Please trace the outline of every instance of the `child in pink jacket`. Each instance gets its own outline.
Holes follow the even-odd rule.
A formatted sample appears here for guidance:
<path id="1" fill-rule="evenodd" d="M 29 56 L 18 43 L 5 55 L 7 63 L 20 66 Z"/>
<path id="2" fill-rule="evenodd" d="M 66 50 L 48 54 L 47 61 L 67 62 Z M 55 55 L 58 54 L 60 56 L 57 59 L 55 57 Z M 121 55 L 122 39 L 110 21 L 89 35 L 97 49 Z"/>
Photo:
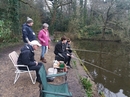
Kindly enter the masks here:
<path id="1" fill-rule="evenodd" d="M 38 35 L 38 39 L 39 39 L 41 46 L 42 44 L 41 49 L 41 55 L 40 60 L 45 63 L 47 62 L 44 56 L 48 49 L 49 44 L 50 40 L 48 28 L 50 26 L 46 23 L 43 24 L 43 29 L 39 31 Z"/>

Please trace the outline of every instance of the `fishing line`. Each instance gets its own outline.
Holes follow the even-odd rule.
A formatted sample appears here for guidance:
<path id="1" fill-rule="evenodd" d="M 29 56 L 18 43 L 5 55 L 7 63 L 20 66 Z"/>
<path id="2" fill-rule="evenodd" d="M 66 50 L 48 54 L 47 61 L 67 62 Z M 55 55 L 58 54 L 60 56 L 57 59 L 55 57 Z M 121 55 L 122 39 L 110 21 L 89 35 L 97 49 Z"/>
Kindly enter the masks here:
<path id="1" fill-rule="evenodd" d="M 73 49 L 71 50 L 79 51 L 83 51 L 90 52 L 101 53 L 105 53 L 107 52 L 95 51 L 90 50 L 78 49 Z"/>
<path id="2" fill-rule="evenodd" d="M 73 57 L 74 58 L 79 60 L 83 62 L 91 65 L 98 68 L 110 73 L 111 73 L 115 75 L 120 76 L 118 75 L 113 72 L 108 70 L 96 65 L 86 61 L 79 59 L 81 58 Z"/>

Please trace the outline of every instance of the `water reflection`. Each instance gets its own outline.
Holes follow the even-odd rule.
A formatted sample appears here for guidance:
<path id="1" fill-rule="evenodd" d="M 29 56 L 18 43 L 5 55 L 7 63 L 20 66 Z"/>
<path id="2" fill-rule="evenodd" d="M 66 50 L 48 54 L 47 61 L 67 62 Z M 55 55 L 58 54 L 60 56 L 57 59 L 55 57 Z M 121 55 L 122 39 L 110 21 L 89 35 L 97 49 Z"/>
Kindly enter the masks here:
<path id="1" fill-rule="evenodd" d="M 126 46 L 122 44 L 113 42 L 104 42 L 86 41 L 74 41 L 74 48 L 77 49 L 77 52 L 81 59 L 83 59 L 86 61 L 94 64 L 110 71 L 114 73 L 116 74 L 114 74 L 110 73 L 98 68 L 85 63 L 85 64 L 93 77 L 95 82 L 96 82 L 99 88 L 99 90 L 105 92 L 105 93 L 107 96 L 105 97 L 130 97 L 130 83 L 129 85 L 130 79 L 130 56 L 129 47 Z M 78 49 L 88 50 L 90 51 L 78 51 Z M 90 52 L 92 51 L 97 51 L 95 52 Z M 104 88 L 103 90 L 101 87 L 101 86 Z M 120 77 L 118 76 L 116 75 L 120 75 Z"/>

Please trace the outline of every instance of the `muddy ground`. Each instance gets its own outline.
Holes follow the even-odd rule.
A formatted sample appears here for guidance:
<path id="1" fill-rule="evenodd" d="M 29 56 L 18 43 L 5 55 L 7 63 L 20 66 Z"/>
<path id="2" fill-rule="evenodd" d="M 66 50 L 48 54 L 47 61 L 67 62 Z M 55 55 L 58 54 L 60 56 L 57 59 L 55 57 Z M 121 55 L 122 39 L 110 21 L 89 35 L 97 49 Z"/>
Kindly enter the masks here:
<path id="1" fill-rule="evenodd" d="M 23 43 L 21 43 L 14 46 L 9 46 L 11 47 L 5 48 L 0 50 L 0 97 L 39 97 L 39 84 L 37 81 L 36 84 L 32 84 L 32 83 L 28 74 L 21 74 L 21 75 L 17 82 L 14 85 L 13 83 L 15 75 L 15 69 L 13 65 L 8 56 L 9 53 L 15 50 L 19 55 L 20 51 L 20 50 L 23 45 Z M 68 70 L 67 79 L 67 81 L 69 85 L 69 90 L 72 92 L 73 96 L 74 97 L 86 97 L 85 92 L 81 84 L 80 85 L 79 77 L 77 75 L 87 76 L 84 70 L 81 65 L 77 62 L 76 61 L 77 66 L 76 68 L 72 62 L 71 64 L 73 68 Z M 51 67 L 52 67 L 54 58 L 54 52 L 53 54 L 54 48 L 55 43 L 51 43 L 51 45 L 49 51 L 45 56 L 46 60 L 47 58 L 47 63 L 44 64 L 46 68 L 46 70 Z M 35 53 L 35 58 L 37 61 L 41 61 L 39 60 L 40 56 L 40 53 L 41 49 L 39 48 Z M 54 82 L 54 83 L 59 84 L 61 82 L 63 82 L 63 79 L 59 78 L 56 78 Z M 74 60 L 73 58 L 72 60 Z"/>

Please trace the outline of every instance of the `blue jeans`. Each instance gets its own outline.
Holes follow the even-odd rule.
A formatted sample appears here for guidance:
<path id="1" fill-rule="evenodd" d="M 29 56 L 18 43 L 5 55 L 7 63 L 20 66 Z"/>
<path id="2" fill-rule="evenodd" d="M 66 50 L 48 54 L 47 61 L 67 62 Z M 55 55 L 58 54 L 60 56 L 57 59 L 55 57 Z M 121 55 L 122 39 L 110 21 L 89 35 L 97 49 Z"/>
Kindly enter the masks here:
<path id="1" fill-rule="evenodd" d="M 41 46 L 42 51 L 41 52 L 41 57 L 43 58 L 46 52 L 46 46 Z"/>

